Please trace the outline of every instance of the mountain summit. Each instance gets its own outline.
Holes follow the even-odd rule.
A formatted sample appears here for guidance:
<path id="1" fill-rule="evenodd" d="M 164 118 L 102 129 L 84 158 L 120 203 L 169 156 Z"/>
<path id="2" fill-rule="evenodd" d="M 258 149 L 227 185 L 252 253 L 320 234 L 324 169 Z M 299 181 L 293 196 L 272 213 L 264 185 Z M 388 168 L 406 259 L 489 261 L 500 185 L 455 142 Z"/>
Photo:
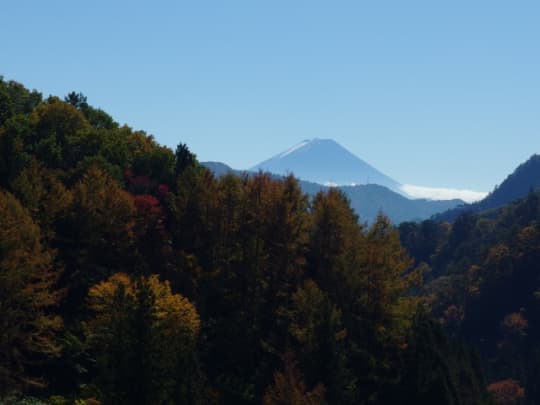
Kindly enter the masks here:
<path id="1" fill-rule="evenodd" d="M 256 171 L 261 170 L 276 174 L 283 175 L 290 173 L 301 179 L 321 184 L 332 185 L 377 184 L 396 190 L 400 187 L 399 183 L 379 171 L 331 139 L 320 139 L 316 138 L 306 140 L 273 157 L 254 166 L 249 170 Z"/>

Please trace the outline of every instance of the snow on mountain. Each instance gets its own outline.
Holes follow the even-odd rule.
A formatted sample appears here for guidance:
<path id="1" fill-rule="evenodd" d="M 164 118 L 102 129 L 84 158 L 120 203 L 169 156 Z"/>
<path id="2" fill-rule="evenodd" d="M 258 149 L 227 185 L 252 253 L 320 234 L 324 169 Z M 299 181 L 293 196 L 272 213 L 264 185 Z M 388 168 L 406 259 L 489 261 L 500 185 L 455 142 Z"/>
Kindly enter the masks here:
<path id="1" fill-rule="evenodd" d="M 316 138 L 306 140 L 278 154 L 273 157 L 254 166 L 249 170 L 256 171 L 260 170 L 281 175 L 292 174 L 301 179 L 321 184 L 344 185 L 378 184 L 394 190 L 399 191 L 400 183 L 382 173 L 331 139 L 320 139 Z"/>
<path id="2" fill-rule="evenodd" d="M 283 158 L 288 155 L 301 148 L 307 145 L 311 142 L 313 142 L 309 139 L 307 139 L 296 145 L 292 147 L 278 155 L 280 157 L 278 158 Z"/>

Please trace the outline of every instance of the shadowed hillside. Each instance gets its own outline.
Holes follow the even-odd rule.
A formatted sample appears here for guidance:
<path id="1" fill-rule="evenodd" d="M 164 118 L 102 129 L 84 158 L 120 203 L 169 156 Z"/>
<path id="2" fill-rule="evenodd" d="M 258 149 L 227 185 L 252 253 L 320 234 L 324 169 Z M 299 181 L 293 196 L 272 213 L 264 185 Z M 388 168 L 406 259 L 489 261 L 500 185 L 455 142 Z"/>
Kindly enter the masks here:
<path id="1" fill-rule="evenodd" d="M 465 204 L 461 206 L 442 213 L 434 217 L 435 220 L 444 221 L 453 221 L 462 213 L 466 212 L 475 213 L 502 206 L 524 197 L 532 190 L 540 189 L 540 156 L 535 154 L 522 164 L 485 198 L 478 202 L 470 204 Z"/>

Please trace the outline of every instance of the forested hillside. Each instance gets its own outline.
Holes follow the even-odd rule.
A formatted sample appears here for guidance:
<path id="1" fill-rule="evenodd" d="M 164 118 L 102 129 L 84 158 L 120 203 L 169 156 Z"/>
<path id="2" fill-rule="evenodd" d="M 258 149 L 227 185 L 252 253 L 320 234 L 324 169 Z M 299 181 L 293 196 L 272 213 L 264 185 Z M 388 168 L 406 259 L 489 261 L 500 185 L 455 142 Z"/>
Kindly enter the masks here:
<path id="1" fill-rule="evenodd" d="M 460 206 L 435 215 L 434 219 L 440 221 L 454 221 L 461 213 L 479 213 L 491 209 L 497 208 L 523 198 L 531 191 L 537 190 L 540 186 L 540 156 L 535 154 L 530 157 L 527 161 L 517 167 L 515 171 L 512 173 L 483 200 L 470 204 L 464 204 Z"/>
<path id="2" fill-rule="evenodd" d="M 531 191 L 526 198 L 496 210 L 477 215 L 466 213 L 458 217 L 452 225 L 427 221 L 420 224 L 410 223 L 401 224 L 400 231 L 402 240 L 426 275 L 425 294 L 433 309 L 433 313 L 445 327 L 448 335 L 464 338 L 474 346 L 481 355 L 483 368 L 494 392 L 506 392 L 515 400 L 500 403 L 540 404 L 540 392 L 538 384 L 540 371 L 540 193 Z M 517 400 L 524 396 L 523 403 Z"/>
<path id="3" fill-rule="evenodd" d="M 64 100 L 29 91 L 16 82 L 0 81 L 0 403 L 93 404 L 487 404 L 491 401 L 477 356 L 457 339 L 447 339 L 441 326 L 430 318 L 432 304 L 438 317 L 455 306 L 459 317 L 470 302 L 449 289 L 465 277 L 474 278 L 464 297 L 479 290 L 471 307 L 481 312 L 494 293 L 498 304 L 492 318 L 479 320 L 494 334 L 503 320 L 504 342 L 511 357 L 523 339 L 532 347 L 535 330 L 533 278 L 536 227 L 528 223 L 512 225 L 507 237 L 490 246 L 486 240 L 479 251 L 472 247 L 471 230 L 497 229 L 498 221 L 468 219 L 437 237 L 448 246 L 434 257 L 455 262 L 454 268 L 433 265 L 432 278 L 438 272 L 449 271 L 448 293 L 433 298 L 437 284 L 430 283 L 428 299 L 422 296 L 422 268 L 417 268 L 400 243 L 399 232 L 381 215 L 370 227 L 361 226 L 343 194 L 333 188 L 309 200 L 292 176 L 279 181 L 262 174 L 250 177 L 228 175 L 217 178 L 201 166 L 185 144 L 173 151 L 158 144 L 152 136 L 118 124 L 105 112 L 89 105 L 83 95 L 71 92 Z M 463 335 L 471 340 L 480 339 L 478 312 L 465 312 Z M 515 277 L 526 290 L 500 298 L 509 277 Z M 520 378 L 500 356 L 497 378 Z M 405 239 L 412 252 L 433 256 L 432 247 L 416 247 L 411 233 Z M 492 279 L 485 276 L 484 266 L 501 275 Z M 482 268 L 458 264 L 459 256 Z M 480 233 L 492 239 L 501 232 Z"/>

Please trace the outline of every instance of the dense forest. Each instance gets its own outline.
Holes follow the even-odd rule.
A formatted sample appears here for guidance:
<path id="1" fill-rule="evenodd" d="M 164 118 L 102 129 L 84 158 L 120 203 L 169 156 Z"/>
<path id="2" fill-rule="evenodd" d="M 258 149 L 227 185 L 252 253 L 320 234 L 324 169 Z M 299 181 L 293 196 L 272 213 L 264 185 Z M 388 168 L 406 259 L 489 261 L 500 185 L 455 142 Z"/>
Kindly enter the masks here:
<path id="1" fill-rule="evenodd" d="M 295 178 L 274 179 L 267 175 L 217 177 L 200 165 L 185 143 L 173 150 L 158 144 L 152 136 L 119 124 L 105 112 L 90 105 L 82 94 L 46 98 L 16 82 L 1 80 L 0 88 L 0 403 L 41 404 L 460 404 L 540 404 L 540 392 L 535 383 L 540 375 L 538 260 L 540 256 L 540 195 L 530 194 L 527 199 L 482 216 L 463 215 L 452 224 L 430 221 L 393 226 L 382 214 L 369 227 L 355 213 L 343 193 L 333 188 L 307 198 Z"/>
<path id="2" fill-rule="evenodd" d="M 479 214 L 462 213 L 452 225 L 429 220 L 422 223 L 402 223 L 399 228 L 403 244 L 416 259 L 418 266 L 422 268 L 425 280 L 423 296 L 430 304 L 433 316 L 444 326 L 448 336 L 463 338 L 479 352 L 482 363 L 482 367 L 493 391 L 502 390 L 513 393 L 515 400 L 500 403 L 522 403 L 516 400 L 522 396 L 526 404 L 540 404 L 540 192 L 531 191 L 527 197 L 498 209 Z"/>

